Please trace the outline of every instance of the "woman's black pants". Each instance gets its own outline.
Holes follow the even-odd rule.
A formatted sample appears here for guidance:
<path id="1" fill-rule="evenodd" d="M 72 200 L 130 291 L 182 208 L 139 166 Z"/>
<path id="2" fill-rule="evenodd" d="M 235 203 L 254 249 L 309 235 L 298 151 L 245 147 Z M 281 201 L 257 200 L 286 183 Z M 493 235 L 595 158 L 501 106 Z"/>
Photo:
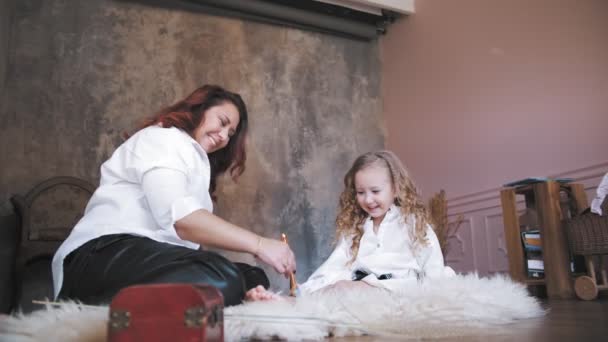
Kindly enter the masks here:
<path id="1" fill-rule="evenodd" d="M 133 285 L 167 283 L 206 283 L 219 289 L 223 295 L 225 306 L 241 304 L 247 289 L 260 285 L 269 288 L 268 279 L 262 269 L 245 264 L 233 263 L 219 254 L 208 251 L 193 250 L 185 247 L 158 242 L 148 238 L 124 234 L 118 234 L 99 237 L 86 243 L 68 255 L 64 261 L 64 280 L 58 298 L 77 300 L 87 304 L 108 304 L 116 293 L 123 288 Z"/>

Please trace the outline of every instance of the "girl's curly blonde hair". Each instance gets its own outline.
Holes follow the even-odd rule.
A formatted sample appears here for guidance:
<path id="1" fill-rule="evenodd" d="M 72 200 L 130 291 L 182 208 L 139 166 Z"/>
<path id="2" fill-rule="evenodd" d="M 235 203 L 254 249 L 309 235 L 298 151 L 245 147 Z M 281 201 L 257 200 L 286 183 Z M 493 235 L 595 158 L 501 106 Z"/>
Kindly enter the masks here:
<path id="1" fill-rule="evenodd" d="M 396 196 L 395 205 L 399 207 L 403 217 L 408 223 L 413 216 L 415 220 L 415 227 L 410 233 L 415 246 L 427 245 L 426 229 L 428 222 L 426 208 L 421 199 L 415 186 L 406 169 L 395 154 L 390 151 L 383 150 L 375 152 L 369 152 L 358 157 L 344 177 L 344 189 L 340 196 L 338 212 L 336 223 L 337 230 L 336 237 L 338 241 L 343 238 L 352 238 L 351 253 L 352 257 L 351 264 L 356 258 L 363 233 L 363 224 L 368 215 L 358 204 L 356 198 L 355 177 L 358 172 L 371 166 L 378 166 L 386 169 L 390 175 L 393 188 Z"/>

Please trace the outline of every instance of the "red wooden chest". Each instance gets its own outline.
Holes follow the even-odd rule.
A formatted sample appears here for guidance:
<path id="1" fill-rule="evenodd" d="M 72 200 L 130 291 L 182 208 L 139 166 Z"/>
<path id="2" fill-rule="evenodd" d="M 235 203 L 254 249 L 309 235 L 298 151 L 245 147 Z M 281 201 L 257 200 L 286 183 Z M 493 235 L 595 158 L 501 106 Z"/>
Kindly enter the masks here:
<path id="1" fill-rule="evenodd" d="M 214 287 L 204 284 L 155 284 L 153 285 L 140 285 L 128 287 L 120 291 L 113 299 L 110 305 L 108 328 L 108 342 L 145 341 L 188 341 L 205 342 L 224 341 L 223 324 L 223 298 L 221 292 Z"/>

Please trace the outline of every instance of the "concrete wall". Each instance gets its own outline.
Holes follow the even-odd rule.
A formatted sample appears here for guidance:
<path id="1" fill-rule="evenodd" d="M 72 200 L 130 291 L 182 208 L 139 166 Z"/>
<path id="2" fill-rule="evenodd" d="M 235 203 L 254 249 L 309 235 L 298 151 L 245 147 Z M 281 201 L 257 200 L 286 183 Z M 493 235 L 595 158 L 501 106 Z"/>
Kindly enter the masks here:
<path id="1" fill-rule="evenodd" d="M 410 168 L 426 197 L 444 188 L 448 197 L 450 214 L 465 213 L 467 218 L 454 242 L 453 254 L 447 259 L 461 271 L 476 269 L 483 273 L 505 271 L 506 265 L 499 192 L 503 183 L 531 176 L 553 176 L 572 177 L 584 184 L 590 194 L 608 168 L 608 4 L 605 0 L 461 0 L 457 1 L 424 0 L 416 2 L 416 14 L 396 23 L 382 41 L 382 83 L 385 119 L 388 127 L 387 146 L 395 151 Z"/>
<path id="2" fill-rule="evenodd" d="M 9 62 L 10 72 L 6 90 L 8 100 L 2 104 L 0 143 L 0 200 L 4 202 L 14 193 L 23 193 L 45 178 L 60 175 L 75 176 L 97 183 L 100 165 L 121 142 L 120 133 L 161 107 L 183 97 L 196 87 L 205 83 L 216 83 L 241 93 L 249 107 L 252 127 L 246 172 L 237 186 L 227 181 L 221 185 L 217 213 L 233 222 L 273 238 L 287 232 L 298 259 L 298 280 L 303 281 L 328 255 L 333 236 L 335 212 L 343 174 L 358 154 L 384 146 L 384 133 L 381 112 L 378 46 L 374 43 L 359 42 L 331 36 L 213 16 L 196 11 L 155 7 L 121 1 L 71 1 L 50 0 L 18 2 L 13 19 L 13 48 Z M 273 276 L 277 287 L 287 287 L 287 280 Z"/>
<path id="3" fill-rule="evenodd" d="M 0 313 L 8 313 L 11 307 L 14 291 L 14 266 L 17 236 L 16 225 L 16 216 L 12 214 L 8 203 L 2 203 L 0 206 Z M 8 70 L 8 64 L 10 40 L 10 33 L 9 29 L 15 2 L 14 0 L 0 0 L 0 104 L 6 102 L 5 89 Z M 4 169 L 4 163 L 1 168 Z"/>
<path id="4" fill-rule="evenodd" d="M 8 64 L 10 49 L 10 31 L 12 15 L 14 9 L 15 1 L 13 0 L 0 0 L 0 99 L 4 103 L 5 88 L 6 84 L 8 69 Z"/>

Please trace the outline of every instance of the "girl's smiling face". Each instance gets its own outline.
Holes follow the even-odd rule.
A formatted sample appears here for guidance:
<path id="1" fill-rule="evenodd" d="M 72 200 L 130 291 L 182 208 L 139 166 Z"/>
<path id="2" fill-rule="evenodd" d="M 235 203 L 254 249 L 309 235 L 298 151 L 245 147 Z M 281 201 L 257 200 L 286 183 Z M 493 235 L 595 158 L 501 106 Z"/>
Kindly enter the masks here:
<path id="1" fill-rule="evenodd" d="M 387 168 L 379 165 L 371 165 L 355 173 L 354 179 L 357 203 L 366 212 L 372 217 L 375 226 L 378 226 L 395 200 L 395 193 L 390 174 Z"/>

